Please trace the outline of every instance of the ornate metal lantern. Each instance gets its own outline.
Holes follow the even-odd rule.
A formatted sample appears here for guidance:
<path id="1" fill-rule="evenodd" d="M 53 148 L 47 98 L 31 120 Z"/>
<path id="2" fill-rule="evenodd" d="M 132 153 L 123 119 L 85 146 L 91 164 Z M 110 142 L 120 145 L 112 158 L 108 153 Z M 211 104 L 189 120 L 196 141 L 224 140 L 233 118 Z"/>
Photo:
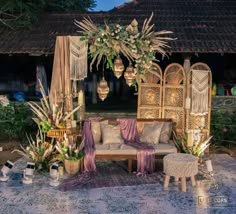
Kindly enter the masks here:
<path id="1" fill-rule="evenodd" d="M 119 55 L 114 61 L 114 66 L 113 70 L 114 74 L 116 77 L 117 78 L 119 79 L 121 76 L 124 70 L 124 68 L 125 68 L 121 58 L 120 57 Z"/>
<path id="2" fill-rule="evenodd" d="M 130 86 L 132 85 L 132 83 L 136 76 L 134 72 L 134 67 L 133 69 L 132 65 L 129 65 L 126 69 L 125 73 L 124 74 L 124 78 L 126 79 L 126 83 Z"/>
<path id="3" fill-rule="evenodd" d="M 109 89 L 107 81 L 104 79 L 104 76 L 103 78 L 99 83 L 97 88 L 97 92 L 99 96 L 99 98 L 103 101 L 105 100 L 109 92 Z"/>

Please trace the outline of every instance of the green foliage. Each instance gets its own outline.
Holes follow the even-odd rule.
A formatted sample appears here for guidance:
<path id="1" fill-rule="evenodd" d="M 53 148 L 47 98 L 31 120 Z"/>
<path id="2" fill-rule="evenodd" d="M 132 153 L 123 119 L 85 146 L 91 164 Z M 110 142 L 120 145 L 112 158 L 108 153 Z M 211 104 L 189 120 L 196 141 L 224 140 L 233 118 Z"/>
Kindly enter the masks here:
<path id="1" fill-rule="evenodd" d="M 54 146 L 51 144 L 45 141 L 45 134 L 40 131 L 42 130 L 39 130 L 34 140 L 31 136 L 27 138 L 28 140 L 28 145 L 25 149 L 22 145 L 20 145 L 21 149 L 16 149 L 12 151 L 13 153 L 16 152 L 30 160 L 34 162 L 35 164 L 36 170 L 44 170 L 49 168 L 49 162 L 51 158 L 50 158 L 54 149 Z"/>
<path id="2" fill-rule="evenodd" d="M 212 138 L 214 144 L 223 145 L 223 146 L 228 144 L 229 143 L 236 143 L 236 113 L 235 111 L 219 110 L 212 110 L 211 115 L 211 135 L 213 136 L 213 140 Z"/>
<path id="3" fill-rule="evenodd" d="M 0 103 L 0 128 L 1 132 L 0 133 L 0 138 L 3 139 L 14 139 L 25 140 L 26 138 L 26 132 L 33 132 L 37 129 L 33 122 L 31 118 L 31 112 L 28 106 L 24 103 L 22 103 L 10 102 L 8 106 L 3 107 Z"/>
<path id="4" fill-rule="evenodd" d="M 209 138 L 203 141 L 200 140 L 199 142 L 194 144 L 192 147 L 188 147 L 187 144 L 187 138 L 185 133 L 183 136 L 184 137 L 180 139 L 176 139 L 175 144 L 179 152 L 184 153 L 191 154 L 197 157 L 201 157 L 200 156 L 206 149 L 210 145 L 210 141 L 212 138 L 212 136 Z"/>
<path id="5" fill-rule="evenodd" d="M 78 147 L 75 142 L 71 143 L 70 143 L 68 138 L 66 137 L 68 136 L 64 136 L 64 140 L 61 142 L 57 142 L 55 147 L 58 153 L 55 157 L 54 160 L 59 161 L 64 161 L 65 159 L 70 160 L 79 160 L 83 158 L 84 156 L 83 145 L 82 141 Z"/>
<path id="6" fill-rule="evenodd" d="M 35 1 L 29 0 L 0 0 L 0 26 L 2 25 L 12 29 L 25 28 L 29 28 L 40 20 L 41 16 L 46 12 L 50 12 L 57 11 L 62 12 L 77 11 L 81 11 L 83 12 L 96 6 L 95 0 L 49 0 L 33 0 Z"/>

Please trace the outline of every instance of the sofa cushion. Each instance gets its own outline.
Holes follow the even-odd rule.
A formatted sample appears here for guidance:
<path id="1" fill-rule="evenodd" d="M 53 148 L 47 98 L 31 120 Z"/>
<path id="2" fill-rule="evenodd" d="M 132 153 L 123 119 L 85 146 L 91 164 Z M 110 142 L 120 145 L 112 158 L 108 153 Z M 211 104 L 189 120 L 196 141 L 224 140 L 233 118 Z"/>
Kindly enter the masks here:
<path id="1" fill-rule="evenodd" d="M 159 155 L 163 154 L 176 153 L 177 153 L 177 149 L 175 145 L 171 143 L 158 143 L 160 144 L 156 144 L 152 145 L 155 151 L 155 154 L 159 154 Z"/>
<path id="2" fill-rule="evenodd" d="M 140 142 L 144 143 L 153 144 L 158 144 L 159 142 L 162 126 L 163 124 L 161 123 L 157 124 L 159 123 L 155 123 L 151 124 L 144 124 L 143 130 L 140 137 Z"/>
<path id="3" fill-rule="evenodd" d="M 101 124 L 102 136 L 102 143 L 104 144 L 108 144 L 123 143 L 123 138 L 122 140 L 120 129 L 120 125 L 116 125 L 116 126 L 108 124 Z"/>
<path id="4" fill-rule="evenodd" d="M 116 144 L 97 144 L 96 147 L 96 155 L 135 155 L 137 154 L 137 150 L 134 148 L 125 144 L 121 144 L 120 143 Z"/>
<path id="5" fill-rule="evenodd" d="M 172 123 L 170 122 L 154 122 L 157 123 L 161 123 L 163 124 L 160 136 L 160 143 L 169 143 L 170 137 L 171 137 L 172 127 Z"/>
<path id="6" fill-rule="evenodd" d="M 95 121 L 95 120 L 93 121 L 92 119 L 91 124 L 91 129 L 93 137 L 94 143 L 97 144 L 101 142 L 102 137 L 101 128 L 101 124 L 108 124 L 108 120 L 100 121 Z"/>

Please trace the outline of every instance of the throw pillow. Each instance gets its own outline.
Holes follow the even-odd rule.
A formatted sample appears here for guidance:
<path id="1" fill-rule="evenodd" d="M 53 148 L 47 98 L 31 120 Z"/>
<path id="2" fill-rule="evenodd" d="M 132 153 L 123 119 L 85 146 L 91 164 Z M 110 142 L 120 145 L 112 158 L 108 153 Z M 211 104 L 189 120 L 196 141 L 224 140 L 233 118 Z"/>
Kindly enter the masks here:
<path id="1" fill-rule="evenodd" d="M 94 143 L 97 144 L 101 142 L 102 137 L 101 128 L 101 124 L 108 124 L 108 120 L 106 120 L 99 122 L 101 121 L 97 121 L 93 120 L 95 121 L 91 121 L 91 129 L 93 137 Z"/>
<path id="2" fill-rule="evenodd" d="M 102 140 L 103 144 L 112 144 L 123 143 L 123 138 L 122 140 L 120 129 L 120 125 L 115 126 L 108 124 L 101 124 L 102 136 Z"/>
<path id="3" fill-rule="evenodd" d="M 163 122 L 163 124 L 160 136 L 160 143 L 169 143 L 169 142 L 171 135 L 172 127 L 172 123 L 170 122 Z"/>
<path id="4" fill-rule="evenodd" d="M 140 142 L 143 143 L 154 144 L 158 144 L 159 142 L 162 126 L 163 124 L 162 123 L 158 124 L 154 123 L 155 124 L 144 124 L 144 127 L 142 133 L 140 137 Z"/>

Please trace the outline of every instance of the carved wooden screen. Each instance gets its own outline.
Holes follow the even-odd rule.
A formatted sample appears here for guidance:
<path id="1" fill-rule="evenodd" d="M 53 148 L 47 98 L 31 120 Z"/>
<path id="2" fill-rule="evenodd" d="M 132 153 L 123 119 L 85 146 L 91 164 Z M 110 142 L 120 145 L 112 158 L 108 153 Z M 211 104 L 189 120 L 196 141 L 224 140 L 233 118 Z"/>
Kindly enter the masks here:
<path id="1" fill-rule="evenodd" d="M 138 110 L 137 117 L 140 118 L 161 118 L 161 113 L 162 113 L 161 109 L 162 95 L 162 71 L 160 67 L 156 64 L 154 62 L 154 68 L 156 69 L 148 71 L 146 74 L 143 79 L 143 81 L 139 83 L 138 91 Z"/>
<path id="2" fill-rule="evenodd" d="M 192 103 L 192 77 L 193 71 L 200 72 L 204 72 L 208 71 L 207 73 L 208 81 L 207 86 L 208 84 L 208 112 L 207 114 L 203 116 L 199 115 L 195 115 L 191 114 L 191 107 L 190 109 L 186 109 L 186 130 L 188 130 L 199 129 L 201 125 L 202 126 L 201 122 L 201 118 L 204 117 L 204 126 L 203 130 L 204 136 L 205 139 L 209 137 L 210 129 L 210 124 L 211 104 L 211 96 L 212 78 L 212 74 L 210 69 L 209 66 L 204 63 L 196 63 L 191 66 L 190 71 L 187 76 L 187 97 L 189 97 Z"/>
<path id="3" fill-rule="evenodd" d="M 164 72 L 163 89 L 163 98 L 162 117 L 165 118 L 171 118 L 176 124 L 176 130 L 178 135 L 181 135 L 183 133 L 185 126 L 185 113 L 184 109 L 185 105 L 186 89 L 186 77 L 184 69 L 180 64 L 176 63 L 173 63 L 168 66 L 167 67 Z"/>

